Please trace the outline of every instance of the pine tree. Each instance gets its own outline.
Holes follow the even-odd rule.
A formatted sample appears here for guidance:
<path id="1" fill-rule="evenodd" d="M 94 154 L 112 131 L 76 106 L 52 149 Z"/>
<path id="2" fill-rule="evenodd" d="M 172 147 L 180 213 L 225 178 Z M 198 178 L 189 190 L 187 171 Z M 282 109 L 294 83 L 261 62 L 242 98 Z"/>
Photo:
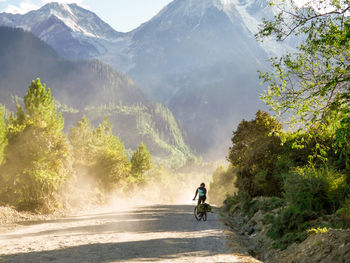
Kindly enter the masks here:
<path id="1" fill-rule="evenodd" d="M 141 143 L 136 151 L 133 155 L 131 159 L 131 165 L 132 165 L 131 169 L 131 173 L 138 178 L 142 178 L 145 173 L 146 172 L 153 168 L 152 157 L 148 150 L 146 148 L 145 144 Z"/>
<path id="2" fill-rule="evenodd" d="M 81 121 L 77 123 L 76 127 L 71 127 L 69 134 L 70 145 L 71 144 L 73 148 L 74 166 L 86 166 L 90 164 L 93 160 L 94 153 L 95 151 L 93 135 L 94 130 L 86 117 L 84 116 Z"/>
<path id="3" fill-rule="evenodd" d="M 95 130 L 94 135 L 96 138 L 99 145 L 99 150 L 96 155 L 96 162 L 93 168 L 94 177 L 98 180 L 99 185 L 103 191 L 107 192 L 116 188 L 117 184 L 126 178 L 129 174 L 130 168 L 130 164 L 127 155 L 126 155 L 124 146 L 117 137 L 113 135 L 112 131 L 112 127 L 110 123 L 106 120 Z"/>
<path id="4" fill-rule="evenodd" d="M 19 208 L 31 210 L 35 209 L 48 210 L 54 209 L 58 204 L 58 195 L 62 186 L 65 181 L 69 171 L 70 152 L 66 137 L 63 133 L 64 121 L 62 117 L 57 111 L 50 89 L 46 89 L 40 82 L 39 78 L 30 85 L 24 100 L 24 109 L 18 104 L 16 117 L 10 116 L 8 123 L 8 145 L 5 150 L 6 158 L 6 162 L 1 171 L 5 176 L 8 194 L 8 201 Z"/>
<path id="5" fill-rule="evenodd" d="M 100 191 L 104 192 L 108 192 L 112 190 L 123 180 L 129 175 L 130 165 L 123 145 L 118 138 L 112 134 L 112 128 L 109 122 L 106 120 L 97 128 L 95 130 L 84 116 L 83 118 L 77 125 L 77 126 L 71 129 L 69 137 L 73 150 L 75 162 L 74 163 L 74 167 L 81 175 L 81 171 L 84 171 L 84 175 L 94 179 Z"/>

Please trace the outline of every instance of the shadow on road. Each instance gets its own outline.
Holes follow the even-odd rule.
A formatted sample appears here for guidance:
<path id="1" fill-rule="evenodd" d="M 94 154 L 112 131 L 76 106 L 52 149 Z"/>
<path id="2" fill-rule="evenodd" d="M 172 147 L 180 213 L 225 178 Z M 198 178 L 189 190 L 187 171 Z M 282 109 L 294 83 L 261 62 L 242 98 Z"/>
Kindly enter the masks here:
<path id="1" fill-rule="evenodd" d="M 198 238 L 194 239 L 178 238 L 166 238 L 164 239 L 155 239 L 144 241 L 127 242 L 117 243 L 91 244 L 56 250 L 37 252 L 24 253 L 5 256 L 1 258 L 4 262 L 58 262 L 66 263 L 73 262 L 113 262 L 140 259 L 154 259 L 151 261 L 161 260 L 163 261 L 178 258 L 196 253 L 197 256 L 204 257 L 220 254 L 215 250 L 205 250 L 196 247 L 197 241 L 202 242 Z M 205 242 L 216 242 L 218 237 L 214 236 L 205 237 Z"/>
<path id="2" fill-rule="evenodd" d="M 48 246 L 47 251 L 36 251 L 24 253 L 16 253 L 0 257 L 0 262 L 112 262 L 134 260 L 146 261 L 169 260 L 193 255 L 201 257 L 213 256 L 221 254 L 229 255 L 224 244 L 221 227 L 216 215 L 208 214 L 208 222 L 196 222 L 193 213 L 194 206 L 188 205 L 163 205 L 146 207 L 127 211 L 91 214 L 80 217 L 73 217 L 56 220 L 41 221 L 34 229 L 30 229 L 25 233 L 14 233 L 0 236 L 2 241 L 25 238 L 42 242 L 53 241 L 57 238 L 70 241 L 70 245 L 62 245 L 58 250 Z M 136 239 L 123 240 L 119 238 L 121 233 L 136 235 Z M 74 240 L 89 240 L 93 240 L 91 244 L 78 245 Z M 169 236 L 169 232 L 175 232 L 176 235 Z M 96 239 L 96 236 L 108 239 Z"/>
<path id="3" fill-rule="evenodd" d="M 93 235 L 97 233 L 102 234 L 133 232 L 133 233 L 162 232 L 190 232 L 194 231 L 192 223 L 202 223 L 201 230 L 206 230 L 213 229 L 212 225 L 207 223 L 195 221 L 193 214 L 194 206 L 186 205 L 161 205 L 157 206 L 144 207 L 130 211 L 124 212 L 117 212 L 96 214 L 85 217 L 73 217 L 55 220 L 39 221 L 33 222 L 32 225 L 47 224 L 67 225 L 67 227 L 38 231 L 34 233 L 30 233 L 10 234 L 1 236 L 4 239 L 10 239 L 22 237 L 32 237 L 44 235 L 53 235 L 73 233 L 77 233 L 85 235 Z M 81 226 L 75 226 L 69 227 L 70 223 L 79 222 L 83 222 L 84 221 L 90 221 L 94 223 Z M 207 220 L 210 221 L 210 213 Z M 179 223 L 180 222 L 187 222 L 185 223 Z"/>

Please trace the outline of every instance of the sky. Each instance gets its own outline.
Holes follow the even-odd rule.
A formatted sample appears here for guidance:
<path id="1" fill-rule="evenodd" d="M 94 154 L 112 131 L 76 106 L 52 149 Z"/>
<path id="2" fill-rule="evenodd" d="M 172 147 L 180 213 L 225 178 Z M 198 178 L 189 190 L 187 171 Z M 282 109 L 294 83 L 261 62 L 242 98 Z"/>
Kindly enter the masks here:
<path id="1" fill-rule="evenodd" d="M 120 32 L 128 32 L 136 28 L 142 23 L 146 22 L 159 12 L 164 7 L 173 0 L 0 0 L 0 12 L 17 13 L 23 14 L 31 10 L 37 9 L 49 2 L 71 3 L 75 3 L 95 13 L 104 21 L 110 25 L 116 30 Z M 304 2 L 309 0 L 293 0 L 297 2 Z"/>
<path id="2" fill-rule="evenodd" d="M 146 22 L 159 12 L 164 7 L 173 0 L 54 0 L 0 0 L 0 12 L 17 13 L 23 14 L 31 10 L 37 9 L 49 2 L 71 3 L 75 3 L 95 13 L 104 21 L 110 25 L 116 30 L 120 32 L 128 32 L 137 27 L 142 23 Z"/>

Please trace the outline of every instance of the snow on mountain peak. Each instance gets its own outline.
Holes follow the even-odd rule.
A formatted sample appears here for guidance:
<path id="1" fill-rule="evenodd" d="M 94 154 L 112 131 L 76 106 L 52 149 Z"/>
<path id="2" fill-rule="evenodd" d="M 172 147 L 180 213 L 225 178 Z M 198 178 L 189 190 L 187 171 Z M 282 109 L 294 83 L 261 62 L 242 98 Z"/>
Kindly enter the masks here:
<path id="1" fill-rule="evenodd" d="M 39 24 L 43 23 L 52 17 L 55 17 L 67 26 L 73 32 L 86 37 L 90 37 L 106 39 L 114 39 L 118 37 L 120 33 L 116 31 L 103 21 L 94 13 L 81 7 L 76 4 L 69 4 L 63 3 L 51 2 L 38 9 L 25 14 L 18 19 L 17 18 L 16 26 L 24 27 L 29 30 Z"/>
<path id="2" fill-rule="evenodd" d="M 87 28 L 85 28 L 82 24 L 81 26 L 80 19 L 74 13 L 70 7 L 70 5 L 68 4 L 60 3 L 62 4 L 54 5 L 54 8 L 50 8 L 49 11 L 49 16 L 54 16 L 60 20 L 74 32 L 82 33 L 83 34 L 89 37 L 93 37 L 100 38 L 100 36 L 94 32 L 92 32 Z"/>
<path id="3" fill-rule="evenodd" d="M 63 3 L 61 4 L 63 9 L 67 11 L 67 13 L 68 13 L 74 17 L 75 17 L 75 16 L 72 11 L 68 4 Z"/>

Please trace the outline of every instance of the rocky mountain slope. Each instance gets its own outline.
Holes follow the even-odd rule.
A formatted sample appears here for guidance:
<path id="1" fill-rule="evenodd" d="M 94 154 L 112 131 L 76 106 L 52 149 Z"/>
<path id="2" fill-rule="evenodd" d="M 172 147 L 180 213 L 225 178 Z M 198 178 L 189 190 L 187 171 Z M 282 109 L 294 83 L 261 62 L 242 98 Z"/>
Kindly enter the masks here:
<path id="1" fill-rule="evenodd" d="M 147 146 L 153 155 L 170 159 L 180 165 L 186 161 L 187 157 L 192 156 L 191 151 L 184 141 L 183 132 L 170 110 L 161 105 L 150 102 L 136 86 L 129 77 L 116 71 L 109 66 L 97 60 L 73 62 L 68 60 L 61 59 L 52 48 L 32 34 L 19 29 L 14 29 L 6 27 L 0 27 L 0 36 L 2 40 L 0 44 L 0 104 L 4 104 L 9 109 L 15 110 L 15 101 L 19 102 L 24 95 L 32 79 L 39 77 L 52 91 L 58 102 L 60 110 L 64 113 L 67 128 L 79 121 L 84 114 L 95 124 L 100 123 L 105 116 L 109 117 L 115 132 L 125 144 L 126 148 L 135 150 L 141 141 L 145 142 Z"/>
<path id="2" fill-rule="evenodd" d="M 209 154 L 219 149 L 221 157 L 227 147 L 232 130 L 242 118 L 249 118 L 261 105 L 258 98 L 263 88 L 259 86 L 257 70 L 266 70 L 268 66 L 268 55 L 279 54 L 295 43 L 278 44 L 268 41 L 264 44 L 256 41 L 253 34 L 257 32 L 257 27 L 263 17 L 271 17 L 276 11 L 263 0 L 174 0 L 153 18 L 136 29 L 128 33 L 118 33 L 91 12 L 73 4 L 48 4 L 38 10 L 22 15 L 0 14 L 0 24 L 20 27 L 31 31 L 55 49 L 62 56 L 72 58 L 97 58 L 111 65 L 116 69 L 131 76 L 149 98 L 167 105 L 184 125 L 188 133 L 191 144 L 201 153 Z"/>
<path id="3" fill-rule="evenodd" d="M 82 8 L 75 4 L 69 4 L 49 3 L 38 10 L 31 11 L 23 15 L 3 13 L 0 14 L 0 25 L 11 27 L 19 27 L 31 32 L 50 45 L 62 56 L 66 58 L 75 59 L 90 58 L 99 55 L 104 47 L 98 43 L 104 40 L 113 40 L 123 36 L 123 33 L 117 32 L 104 22 L 94 13 Z"/>

